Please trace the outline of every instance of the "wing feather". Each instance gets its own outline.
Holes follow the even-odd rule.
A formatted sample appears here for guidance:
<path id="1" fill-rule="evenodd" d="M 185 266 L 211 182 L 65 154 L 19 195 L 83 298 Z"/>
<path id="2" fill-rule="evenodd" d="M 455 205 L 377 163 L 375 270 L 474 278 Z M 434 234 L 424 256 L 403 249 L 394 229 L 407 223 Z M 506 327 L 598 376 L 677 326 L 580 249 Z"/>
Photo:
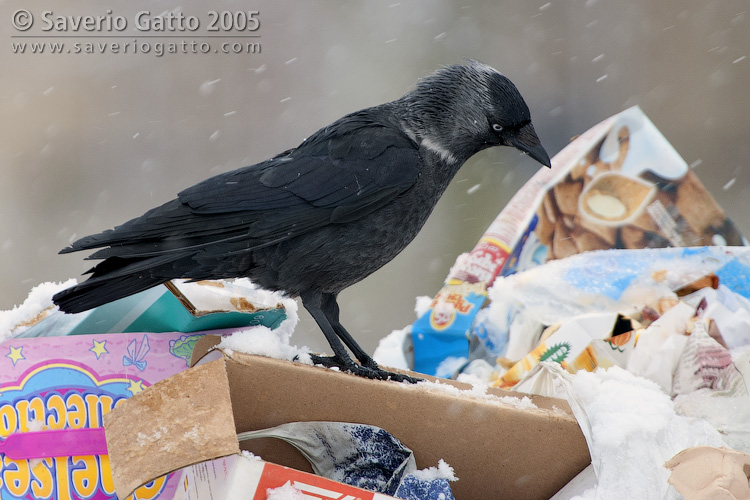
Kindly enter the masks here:
<path id="1" fill-rule="evenodd" d="M 179 252 L 202 250 L 216 256 L 225 251 L 247 251 L 281 241 L 327 225 L 355 221 L 389 202 L 412 186 L 419 176 L 420 158 L 417 145 L 398 129 L 378 122 L 363 112 L 346 117 L 318 132 L 299 146 L 267 161 L 210 178 L 179 193 L 178 198 L 111 230 L 81 239 L 64 251 L 103 248 L 89 257 L 96 259 L 115 257 L 151 257 Z"/>

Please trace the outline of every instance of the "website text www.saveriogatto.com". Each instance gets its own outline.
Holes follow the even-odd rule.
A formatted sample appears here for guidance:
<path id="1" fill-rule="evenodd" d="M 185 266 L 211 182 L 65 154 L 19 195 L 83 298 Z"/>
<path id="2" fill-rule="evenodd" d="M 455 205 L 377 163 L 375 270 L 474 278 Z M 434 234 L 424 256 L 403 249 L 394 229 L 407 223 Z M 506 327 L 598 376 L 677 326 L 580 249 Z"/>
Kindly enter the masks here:
<path id="1" fill-rule="evenodd" d="M 166 12 L 156 15 L 147 10 L 138 12 L 131 18 L 121 15 L 114 15 L 111 9 L 107 9 L 103 15 L 61 15 L 49 10 L 34 13 L 26 9 L 19 9 L 12 13 L 11 23 L 15 31 L 11 35 L 11 50 L 15 54 L 148 54 L 160 57 L 167 54 L 259 54 L 262 48 L 259 39 L 260 18 L 258 11 L 207 11 L 206 16 L 186 15 L 181 12 Z"/>

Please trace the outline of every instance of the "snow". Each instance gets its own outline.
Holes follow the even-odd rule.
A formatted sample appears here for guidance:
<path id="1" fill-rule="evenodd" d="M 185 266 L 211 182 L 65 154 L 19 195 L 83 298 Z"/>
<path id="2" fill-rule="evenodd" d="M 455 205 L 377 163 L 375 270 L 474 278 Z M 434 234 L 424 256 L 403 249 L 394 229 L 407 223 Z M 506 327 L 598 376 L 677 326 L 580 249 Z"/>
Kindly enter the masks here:
<path id="1" fill-rule="evenodd" d="M 680 496 L 668 483 L 669 471 L 662 465 L 681 451 L 696 446 L 727 446 L 749 452 L 747 417 L 748 402 L 745 393 L 734 395 L 726 391 L 742 387 L 741 383 L 724 383 L 728 388 L 721 393 L 716 391 L 691 392 L 689 401 L 682 396 L 672 400 L 670 386 L 646 370 L 636 374 L 619 367 L 601 368 L 594 372 L 581 371 L 572 375 L 556 365 L 560 373 L 555 376 L 553 395 L 567 399 L 586 437 L 592 458 L 592 465 L 583 479 L 555 499 L 612 499 L 676 500 Z M 716 290 L 710 288 L 683 298 L 683 302 L 666 311 L 641 337 L 633 355 L 643 356 L 640 363 L 661 368 L 671 382 L 675 372 L 669 363 L 660 361 L 652 363 L 644 351 L 654 342 L 694 339 L 699 324 L 691 320 L 693 336 L 685 337 L 688 319 L 694 316 L 697 303 L 704 299 L 703 315 L 714 320 L 731 349 L 731 360 L 739 371 L 733 378 L 750 380 L 750 349 L 747 345 L 747 314 L 750 304 L 745 298 L 732 293 L 723 285 Z M 445 383 L 419 382 L 419 389 L 461 397 L 483 398 L 523 410 L 537 408 L 529 398 L 498 398 L 487 394 L 487 382 L 497 377 L 497 367 L 476 359 L 457 379 L 474 385 L 471 390 L 461 390 Z M 632 303 L 635 294 L 641 299 L 655 288 L 673 289 L 675 284 L 694 280 L 691 273 L 703 276 L 712 270 L 701 268 L 703 261 L 692 261 L 692 257 L 682 256 L 681 260 L 666 266 L 650 258 L 643 275 L 654 281 L 647 286 L 632 280 L 635 292 L 627 294 L 627 303 Z M 381 342 L 378 354 L 381 358 L 394 357 L 408 339 L 409 328 L 393 333 Z M 499 306 L 503 301 L 496 287 L 490 293 L 489 322 L 509 328 L 507 311 Z M 520 274 L 503 280 L 516 280 L 525 286 L 541 282 L 570 300 L 569 294 L 550 282 L 551 273 L 548 268 L 543 274 L 544 279 L 531 279 Z M 546 299 L 536 288 L 528 297 L 537 306 Z M 510 291 L 512 300 L 526 303 L 519 287 Z M 421 314 L 429 304 L 429 298 L 418 299 L 417 312 Z M 444 372 L 451 372 L 459 361 L 455 359 L 443 363 Z M 528 333 L 521 325 L 510 334 L 523 337 Z M 664 275 L 652 272 L 651 265 L 670 270 Z M 724 254 L 717 250 L 718 261 L 706 260 L 712 266 L 718 266 Z M 518 351 L 522 357 L 532 346 L 518 346 Z M 735 259 L 745 254 L 744 250 L 732 249 Z M 587 255 L 588 271 L 591 275 L 592 254 Z M 640 250 L 641 257 L 649 252 Z"/>
<path id="2" fill-rule="evenodd" d="M 305 347 L 300 348 L 289 344 L 289 339 L 284 335 L 279 335 L 277 331 L 268 328 L 264 326 L 257 326 L 250 329 L 241 331 L 222 338 L 217 348 L 222 350 L 230 356 L 235 352 L 257 355 L 274 358 L 300 362 L 306 364 L 312 364 L 309 348 Z"/>
<path id="3" fill-rule="evenodd" d="M 41 319 L 56 309 L 52 304 L 52 296 L 59 291 L 72 286 L 78 283 L 74 278 L 61 283 L 55 282 L 44 282 L 33 288 L 24 302 L 20 306 L 16 306 L 10 310 L 0 311 L 0 342 L 4 341 L 18 335 L 31 326 L 36 319 Z"/>
<path id="4" fill-rule="evenodd" d="M 474 359 L 465 366 L 457 378 L 458 381 L 475 385 L 482 383 L 487 383 L 497 372 L 496 368 L 483 359 Z"/>
<path id="5" fill-rule="evenodd" d="M 439 382 L 425 381 L 416 383 L 416 387 L 429 392 L 449 394 L 455 397 L 464 397 L 487 402 L 503 406 L 510 406 L 520 410 L 534 410 L 539 408 L 528 397 L 498 396 L 493 395 L 486 392 L 488 386 L 484 384 L 473 385 L 472 389 L 461 389 L 449 384 Z"/>
<path id="6" fill-rule="evenodd" d="M 575 403 L 579 403 L 586 417 L 576 415 L 589 443 L 593 466 L 597 473 L 598 486 L 575 498 L 582 499 L 598 498 L 615 500 L 636 498 L 643 500 L 671 498 L 667 480 L 669 473 L 662 465 L 681 450 L 698 445 L 722 446 L 723 442 L 719 433 L 705 421 L 678 415 L 670 398 L 655 383 L 636 376 L 618 367 L 592 372 L 579 372 L 571 378 L 571 387 Z"/>
<path id="7" fill-rule="evenodd" d="M 588 473 L 596 478 L 566 497 L 581 500 L 601 499 L 614 500 L 636 498 L 645 500 L 678 499 L 677 494 L 667 482 L 669 471 L 662 465 L 682 450 L 695 446 L 724 446 L 729 442 L 706 420 L 682 415 L 681 408 L 657 383 L 617 367 L 566 375 L 563 388 L 567 387 L 565 394 L 556 394 L 568 399 L 589 445 L 592 458 L 592 470 Z M 308 348 L 290 345 L 289 341 L 297 321 L 297 303 L 278 294 L 254 288 L 252 300 L 262 304 L 282 303 L 287 309 L 288 319 L 274 331 L 262 326 L 253 327 L 223 338 L 218 347 L 231 356 L 235 351 L 312 364 Z M 415 385 L 418 390 L 480 400 L 524 411 L 539 410 L 529 397 L 497 396 L 488 393 L 489 384 L 487 374 L 493 367 L 486 363 L 459 376 L 459 381 L 469 383 L 472 389 L 461 389 L 446 383 L 424 381 Z M 74 279 L 61 283 L 43 283 L 33 289 L 23 304 L 8 311 L 0 311 L 0 341 L 24 331 L 15 326 L 54 309 L 50 304 L 53 293 L 76 284 Z M 408 368 L 404 346 L 410 341 L 410 326 L 393 332 L 381 340 L 374 357 L 381 364 L 398 368 Z M 735 363 L 750 362 L 750 348 L 746 348 L 742 329 L 737 331 L 737 339 L 730 334 L 734 331 L 725 326 L 722 330 L 732 346 Z M 420 480 L 457 480 L 452 468 L 441 459 L 437 466 L 413 473 Z M 294 500 L 307 497 L 288 483 L 281 487 L 268 490 L 268 498 L 278 500 Z M 750 304 L 742 298 L 732 296 L 719 301 L 729 307 L 725 316 L 737 319 L 740 314 L 750 309 Z M 707 311 L 714 311 L 717 297 L 727 295 L 727 290 L 706 290 L 687 300 L 693 302 L 704 297 L 708 299 Z M 414 310 L 419 315 L 426 311 L 431 301 L 430 297 L 418 297 Z M 457 358 L 443 362 L 444 372 L 452 372 L 466 360 Z M 681 310 L 677 306 L 661 316 L 664 321 Z M 253 287 L 242 280 L 235 280 L 234 285 Z M 648 339 L 644 337 L 639 347 L 646 348 Z M 492 320 L 503 321 L 504 317 L 498 315 Z M 724 315 L 717 318 L 721 326 Z"/>
<path id="8" fill-rule="evenodd" d="M 275 488 L 267 488 L 267 500 L 309 500 L 309 497 L 301 491 L 294 487 L 289 481 L 282 486 Z"/>
<path id="9" fill-rule="evenodd" d="M 199 92 L 203 95 L 208 95 L 214 92 L 215 88 L 215 84 L 221 81 L 221 79 L 216 79 L 211 81 L 207 81 L 201 84 L 199 88 Z"/>
<path id="10" fill-rule="evenodd" d="M 298 322 L 298 305 L 295 299 L 286 298 L 283 294 L 262 289 L 246 278 L 238 278 L 233 280 L 221 282 L 221 286 L 211 286 L 210 283 L 179 281 L 179 288 L 196 308 L 203 311 L 222 310 L 233 310 L 237 307 L 232 303 L 232 298 L 241 297 L 254 306 L 260 308 L 272 308 L 279 304 L 283 305 L 287 318 L 273 332 L 281 336 L 284 342 L 288 342 Z"/>
<path id="11" fill-rule="evenodd" d="M 410 343 L 411 326 L 410 325 L 401 330 L 395 330 L 385 337 L 380 340 L 378 345 L 373 354 L 373 358 L 378 364 L 389 367 L 406 370 L 410 368 L 410 364 L 406 357 L 405 353 L 409 350 L 406 346 Z M 415 308 L 416 318 L 420 317 L 428 311 L 433 299 L 428 296 L 418 296 L 415 301 Z"/>
<path id="12" fill-rule="evenodd" d="M 449 356 L 442 361 L 438 366 L 435 373 L 437 377 L 446 378 L 451 378 L 455 372 L 459 370 L 463 365 L 467 363 L 468 359 L 465 357 L 457 357 Z"/>
<path id="13" fill-rule="evenodd" d="M 454 469 L 441 458 L 438 463 L 438 467 L 429 467 L 425 469 L 414 471 L 416 472 L 411 473 L 414 477 L 421 481 L 433 481 L 439 479 L 444 479 L 448 481 L 456 481 L 459 479 L 455 476 Z"/>
<path id="14" fill-rule="evenodd" d="M 420 296 L 416 298 L 415 307 L 415 312 L 418 318 L 420 317 L 428 311 L 431 303 L 432 303 L 433 298 L 428 296 Z"/>
<path id="15" fill-rule="evenodd" d="M 380 365 L 400 369 L 409 369 L 409 364 L 404 353 L 403 345 L 409 334 L 411 328 L 410 326 L 402 330 L 395 330 L 385 337 L 381 339 L 373 354 L 373 359 Z"/>
<path id="16" fill-rule="evenodd" d="M 242 457 L 249 460 L 262 461 L 263 461 L 261 457 L 247 450 L 242 450 L 241 453 Z"/>

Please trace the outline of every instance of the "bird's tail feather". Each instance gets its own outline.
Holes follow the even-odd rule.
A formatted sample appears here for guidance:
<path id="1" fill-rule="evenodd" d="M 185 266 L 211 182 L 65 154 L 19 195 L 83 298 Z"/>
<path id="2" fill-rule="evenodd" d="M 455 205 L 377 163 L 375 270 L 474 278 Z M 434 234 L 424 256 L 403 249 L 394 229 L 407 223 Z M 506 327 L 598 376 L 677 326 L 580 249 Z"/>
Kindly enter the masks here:
<path id="1" fill-rule="evenodd" d="M 79 313 L 134 294 L 163 283 L 168 280 L 147 276 L 128 275 L 112 278 L 93 278 L 55 294 L 52 300 L 64 313 Z"/>
<path id="2" fill-rule="evenodd" d="M 70 313 L 82 312 L 118 299 L 126 297 L 166 282 L 170 280 L 170 269 L 174 262 L 185 256 L 176 255 L 142 259 L 125 259 L 116 257 L 104 260 L 88 272 L 92 275 L 88 280 L 55 294 L 52 300 L 63 312 Z"/>

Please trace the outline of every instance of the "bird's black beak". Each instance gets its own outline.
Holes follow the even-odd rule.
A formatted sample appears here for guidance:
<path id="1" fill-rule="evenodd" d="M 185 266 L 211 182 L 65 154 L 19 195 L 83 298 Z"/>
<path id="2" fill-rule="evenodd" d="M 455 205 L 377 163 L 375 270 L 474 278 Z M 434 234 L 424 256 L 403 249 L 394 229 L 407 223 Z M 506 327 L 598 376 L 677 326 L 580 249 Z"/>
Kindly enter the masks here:
<path id="1" fill-rule="evenodd" d="M 544 166 L 551 168 L 551 161 L 546 151 L 542 145 L 531 123 L 528 123 L 519 130 L 517 134 L 510 138 L 509 142 L 512 146 L 521 151 L 528 154 L 532 158 Z"/>

